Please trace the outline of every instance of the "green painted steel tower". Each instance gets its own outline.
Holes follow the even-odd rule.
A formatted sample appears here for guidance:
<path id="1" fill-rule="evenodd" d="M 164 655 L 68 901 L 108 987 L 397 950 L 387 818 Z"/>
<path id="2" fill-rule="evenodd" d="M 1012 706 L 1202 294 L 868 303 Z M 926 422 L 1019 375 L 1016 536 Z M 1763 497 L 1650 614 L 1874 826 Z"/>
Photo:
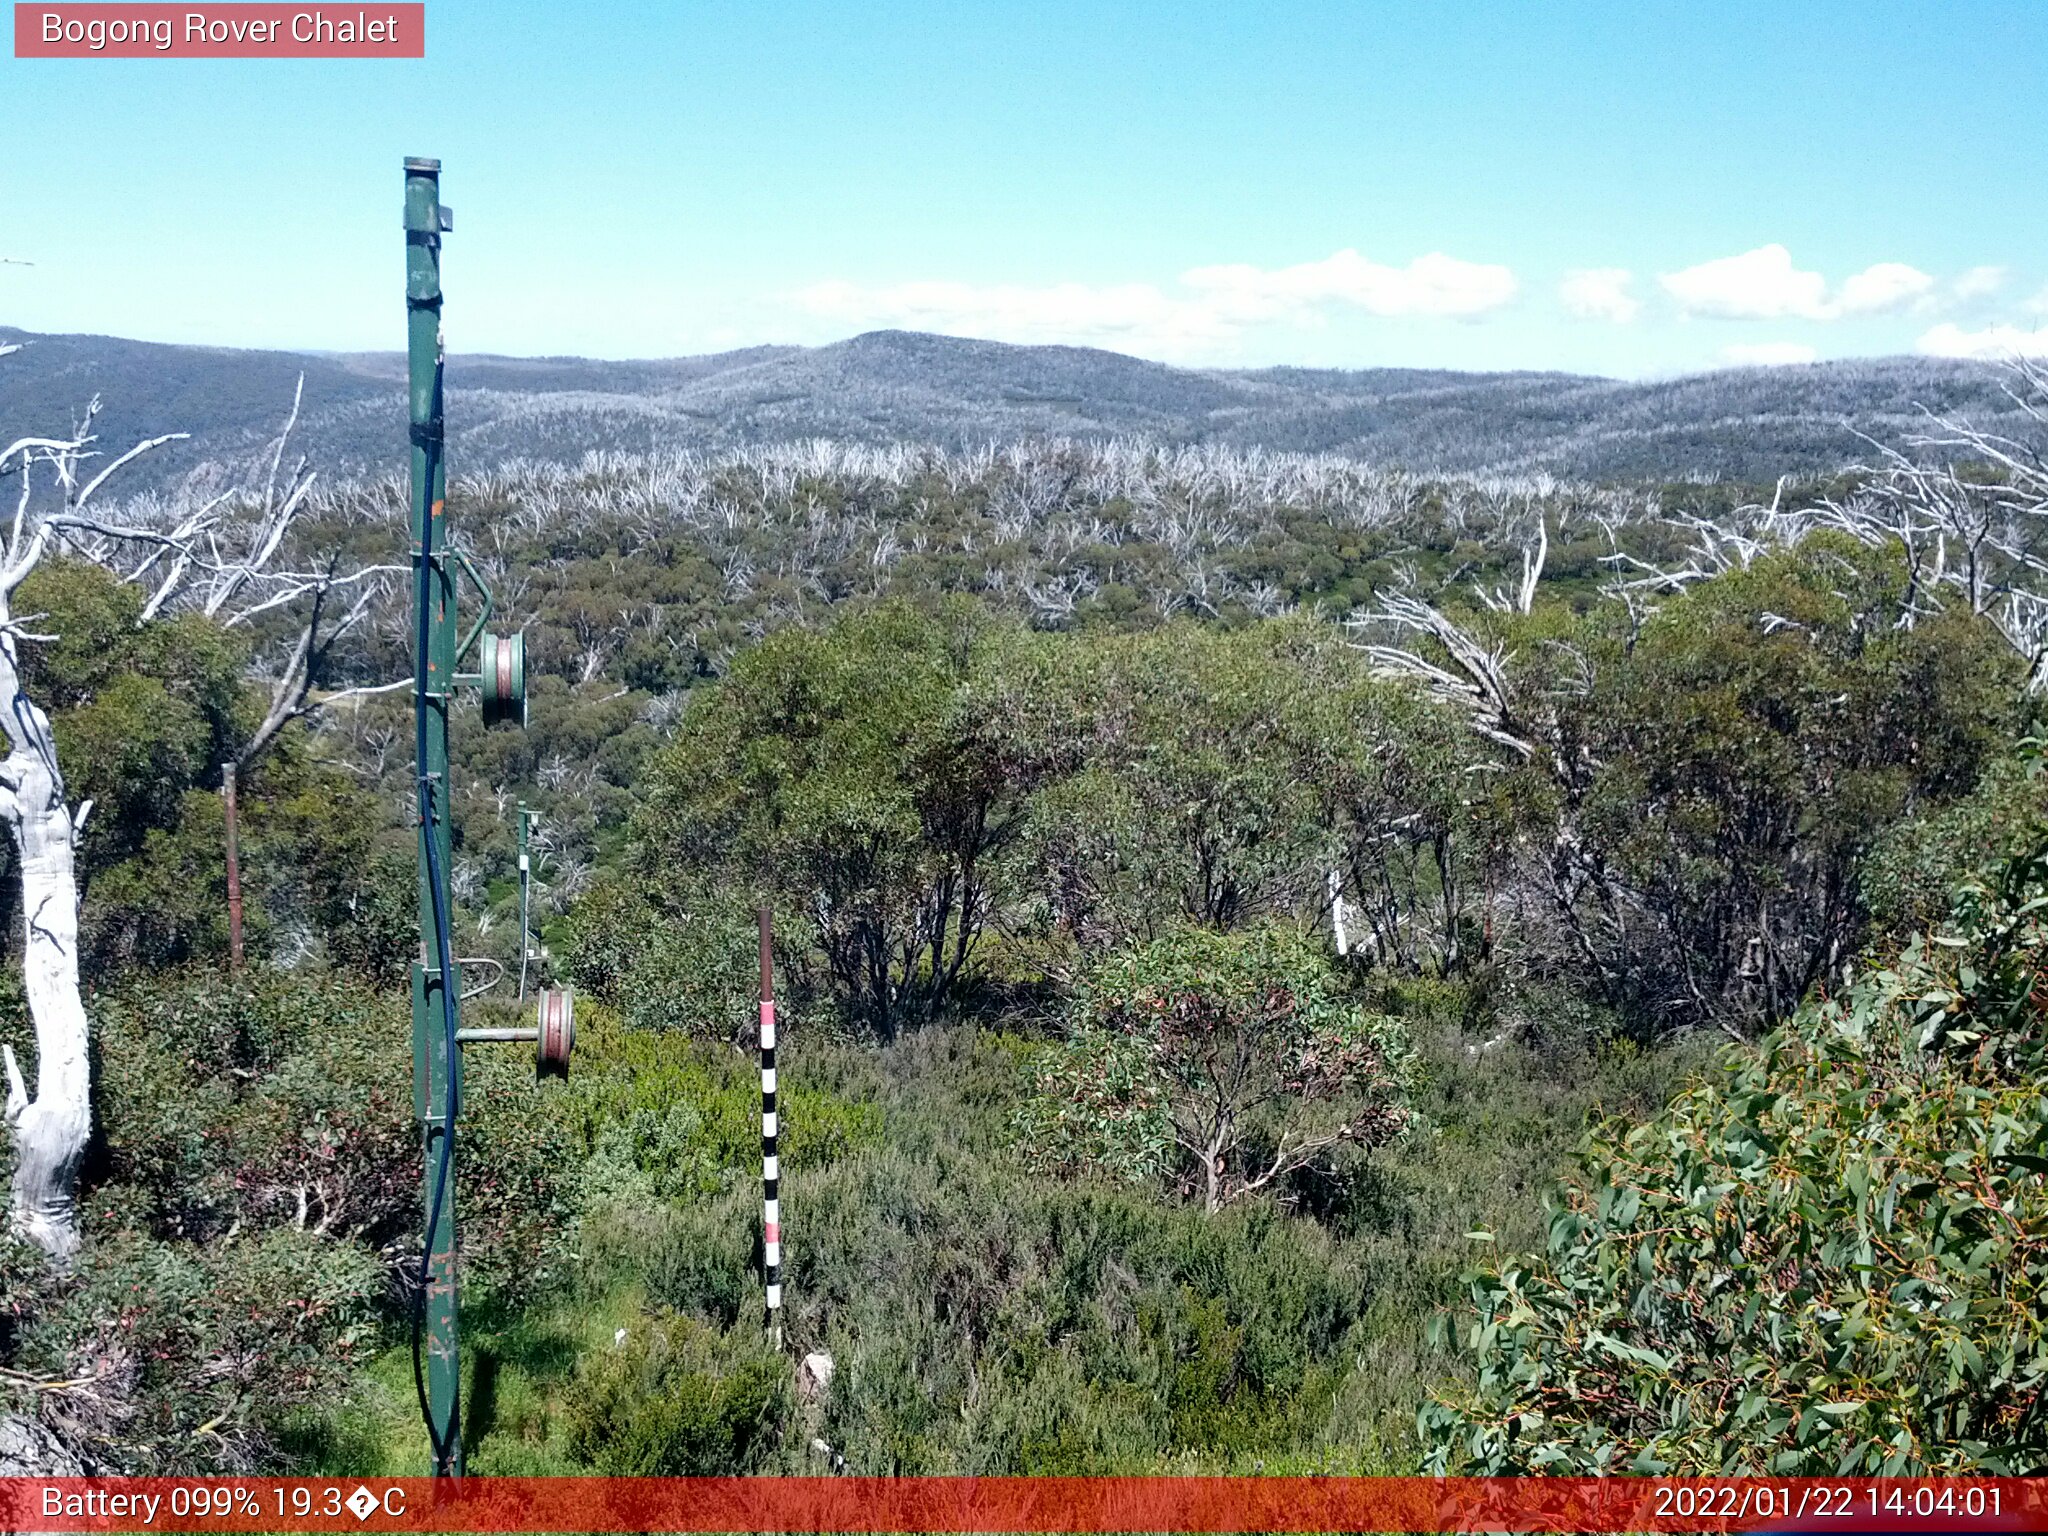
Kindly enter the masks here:
<path id="1" fill-rule="evenodd" d="M 418 1357 L 436 1477 L 462 1473 L 454 1193 L 453 1134 L 460 1089 L 460 1051 L 454 1040 L 454 1008 L 461 987 L 450 957 L 449 709 L 454 695 L 457 654 L 455 564 L 446 538 L 440 261 L 440 236 L 450 222 L 439 200 L 439 161 L 409 158 L 404 164 L 408 328 L 411 531 L 415 598 L 416 738 L 419 784 L 420 955 L 412 972 L 415 1105 L 423 1127 L 427 1221 Z"/>

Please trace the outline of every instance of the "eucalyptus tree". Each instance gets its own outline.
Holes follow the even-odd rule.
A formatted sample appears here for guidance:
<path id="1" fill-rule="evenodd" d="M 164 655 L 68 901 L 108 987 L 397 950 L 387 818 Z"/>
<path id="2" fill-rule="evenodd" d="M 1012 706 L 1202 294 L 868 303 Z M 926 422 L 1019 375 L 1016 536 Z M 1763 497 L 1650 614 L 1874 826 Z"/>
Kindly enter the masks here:
<path id="1" fill-rule="evenodd" d="M 1467 1300 L 1443 1335 L 1475 1368 L 1418 1415 L 1432 1474 L 1887 1475 L 2038 1474 L 2048 1467 L 2041 1237 L 2048 1215 L 2043 1149 L 2048 1073 L 2036 1001 L 2048 952 L 2048 858 L 2037 829 L 2022 853 L 1978 871 L 1945 921 L 1873 964 L 1649 1118 L 1597 1126 L 1566 1184 L 1549 1200 L 1548 1251 L 1503 1255 L 1466 1275 Z"/>
<path id="2" fill-rule="evenodd" d="M 1029 1159 L 1051 1172 L 1096 1172 L 1127 1182 L 1169 1179 L 1212 1214 L 1245 1198 L 1279 1191 L 1289 1177 L 1346 1149 L 1371 1149 L 1399 1138 L 1410 1126 L 1408 1045 L 1399 1022 L 1360 1007 L 1314 943 L 1292 926 L 1262 922 L 1230 933 L 1189 925 L 1099 959 L 1079 981 L 1066 1040 L 1039 1053 L 1033 1096 L 1018 1111 Z"/>
<path id="3" fill-rule="evenodd" d="M 1465 717 L 1474 736 L 1494 751 L 1493 771 L 1517 779 L 1535 830 L 1522 882 L 1541 892 L 1564 948 L 1547 963 L 1576 971 L 1648 1029 L 1709 1022 L 1740 1038 L 1785 1014 L 1852 954 L 1865 918 L 1855 871 L 1873 837 L 1906 814 L 1957 798 L 2019 728 L 2018 668 L 1993 629 L 1964 610 L 1919 612 L 1908 564 L 1897 551 L 1814 529 L 1794 544 L 1705 525 L 1697 530 L 1700 558 L 1678 570 L 1617 578 L 1615 600 L 1579 615 L 1560 603 L 1464 614 L 1408 594 L 1390 594 L 1360 627 L 1367 654 L 1384 673 L 1417 683 Z"/>
<path id="4" fill-rule="evenodd" d="M 681 899 L 674 874 L 773 903 L 814 938 L 825 989 L 848 1014 L 885 1039 L 952 1001 L 996 912 L 999 858 L 1019 830 L 1024 797 L 1043 755 L 1057 751 L 1058 722 L 1045 724 L 1046 743 L 1034 742 L 1033 701 L 1008 686 L 1001 663 L 1023 635 L 971 603 L 953 603 L 932 615 L 898 603 L 846 616 L 828 630 L 783 629 L 741 655 L 716 689 L 684 715 L 673 742 L 656 765 L 653 788 L 638 823 L 641 871 L 670 907 Z"/>

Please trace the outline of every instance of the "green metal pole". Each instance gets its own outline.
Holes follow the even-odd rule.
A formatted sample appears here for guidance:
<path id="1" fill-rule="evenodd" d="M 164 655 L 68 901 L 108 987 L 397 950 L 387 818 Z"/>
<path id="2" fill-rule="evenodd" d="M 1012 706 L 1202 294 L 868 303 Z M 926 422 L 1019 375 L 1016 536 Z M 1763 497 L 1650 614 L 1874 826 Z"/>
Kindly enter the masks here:
<path id="1" fill-rule="evenodd" d="M 460 1476 L 461 1468 L 456 1252 L 452 1149 L 443 1145 L 454 1129 L 445 1113 L 459 1087 L 459 1053 L 447 1048 L 442 988 L 459 997 L 459 980 L 442 974 L 435 913 L 451 913 L 446 885 L 452 850 L 448 797 L 448 717 L 456 664 L 455 572 L 446 541 L 441 325 L 439 161 L 409 158 L 404 164 L 408 327 L 411 518 L 416 603 L 421 592 L 420 567 L 425 562 L 425 655 L 414 657 L 420 681 L 421 773 L 428 781 L 432 809 L 419 825 L 420 958 L 413 970 L 415 1102 L 423 1126 L 426 1210 L 436 1211 L 436 1185 L 447 1155 L 446 1177 L 430 1233 L 423 1324 L 427 1410 L 437 1476 Z M 424 553 L 431 532 L 432 559 Z M 421 616 L 415 612 L 416 645 Z"/>
<path id="2" fill-rule="evenodd" d="M 518 999 L 523 1001 L 527 984 L 528 966 L 533 951 L 529 904 L 530 882 L 529 815 L 525 801 L 518 802 L 517 821 L 517 843 L 519 890 L 520 964 L 518 991 Z"/>

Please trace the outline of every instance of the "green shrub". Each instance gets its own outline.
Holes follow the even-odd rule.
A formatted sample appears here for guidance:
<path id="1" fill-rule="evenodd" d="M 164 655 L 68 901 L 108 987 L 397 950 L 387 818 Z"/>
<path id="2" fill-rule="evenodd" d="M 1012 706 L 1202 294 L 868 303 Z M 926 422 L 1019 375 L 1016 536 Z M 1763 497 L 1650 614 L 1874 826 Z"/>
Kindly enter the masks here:
<path id="1" fill-rule="evenodd" d="M 665 1316 L 638 1323 L 612 1348 L 591 1357 L 579 1371 L 569 1401 L 569 1439 L 572 1452 L 597 1471 L 610 1476 L 732 1475 L 755 1470 L 774 1447 L 777 1423 L 789 1413 L 793 1397 L 787 1360 L 762 1345 L 741 1348 L 687 1317 Z"/>
<path id="2" fill-rule="evenodd" d="M 575 1236 L 581 1190 L 579 1157 L 582 1147 L 572 1093 L 557 1083 L 536 1081 L 530 1046 L 466 1047 L 457 1175 L 465 1285 L 476 1296 L 546 1284 L 565 1271 Z M 478 1025 L 531 1021 L 530 1009 L 507 1006 L 496 1017 L 471 1004 L 464 1020 Z M 412 1209 L 415 1224 L 422 1218 L 417 1202 Z"/>
<path id="3" fill-rule="evenodd" d="M 760 1085 L 753 1054 L 705 1044 L 680 1033 L 631 1027 L 609 1008 L 586 1007 L 579 1017 L 579 1060 L 588 1063 L 572 1080 L 569 1099 L 579 1117 L 590 1158 L 587 1187 L 594 1198 L 690 1199 L 714 1195 L 735 1181 L 756 1182 L 760 1169 Z M 792 1163 L 818 1167 L 880 1139 L 882 1116 L 876 1105 L 847 1099 L 808 1080 L 802 1044 L 784 1050 L 779 1100 L 783 1111 L 782 1155 Z"/>
<path id="4" fill-rule="evenodd" d="M 336 965 L 374 982 L 389 986 L 408 986 L 410 966 L 418 951 L 418 908 L 416 855 L 388 847 L 369 856 L 339 887 L 328 888 L 339 899 L 330 911 L 324 933 L 327 957 Z"/>
<path id="5" fill-rule="evenodd" d="M 186 1474 L 277 1469 L 282 1442 L 295 1415 L 345 1394 L 376 1337 L 374 1304 L 383 1276 L 378 1257 L 362 1245 L 290 1227 L 203 1244 L 158 1241 L 124 1225 L 118 1194 L 86 1208 L 88 1239 L 70 1276 L 54 1277 L 20 1245 L 8 1245 L 0 1295 L 11 1334 L 7 1388 L 15 1409 L 37 1416 L 93 1465 L 128 1473 Z M 36 1382 L 78 1383 L 36 1392 Z"/>
<path id="6" fill-rule="evenodd" d="M 2029 739 L 2017 751 L 1991 764 L 1972 792 L 1960 800 L 1915 817 L 1890 829 L 1874 846 L 1861 872 L 1861 888 L 1877 929 L 1897 942 L 1944 920 L 1953 890 L 1973 873 L 2026 851 L 2048 812 L 2048 776 L 2041 773 L 2043 742 Z"/>
<path id="7" fill-rule="evenodd" d="M 943 1154 L 915 1159 L 890 1151 L 856 1155 L 813 1177 L 796 1171 L 786 1185 L 785 1271 L 790 1335 L 800 1348 L 828 1347 L 838 1365 L 822 1431 L 858 1472 L 875 1473 L 1158 1471 L 1180 1464 L 1248 1470 L 1251 1459 L 1313 1436 L 1327 1425 L 1332 1389 L 1369 1296 L 1365 1274 L 1325 1231 L 1260 1204 L 1209 1216 L 1103 1186 L 1048 1184 L 1001 1162 Z"/>
<path id="8" fill-rule="evenodd" d="M 419 1178 L 418 1132 L 412 1116 L 410 1026 L 402 1004 L 339 979 L 256 969 L 231 982 L 202 970 L 139 982 L 95 1000 L 100 1112 L 108 1178 L 134 1188 L 149 1231 L 160 1238 L 211 1241 L 228 1231 L 289 1224 L 382 1245 L 415 1221 Z"/>
<path id="9" fill-rule="evenodd" d="M 566 974 L 586 996 L 616 1008 L 623 1002 L 629 971 L 645 947 L 651 910 L 644 898 L 625 880 L 610 878 L 597 880 L 565 920 L 562 959 Z"/>
<path id="10" fill-rule="evenodd" d="M 1032 1163 L 1054 1173 L 1095 1170 L 1134 1181 L 1169 1171 L 1212 1212 L 1251 1193 L 1280 1190 L 1288 1177 L 1350 1149 L 1386 1144 L 1406 1129 L 1405 1078 L 1408 1046 L 1396 1020 L 1369 1013 L 1350 998 L 1313 940 L 1290 928 L 1266 924 L 1236 933 L 1189 927 L 1103 960 L 1084 979 L 1075 998 L 1069 1041 L 1048 1050 L 1038 1064 L 1036 1092 L 1017 1116 L 1020 1138 Z"/>
<path id="11" fill-rule="evenodd" d="M 1468 1279 L 1473 1313 L 1457 1326 L 1479 1369 L 1474 1389 L 1422 1410 L 1434 1470 L 1803 1474 L 2034 1473 L 2048 1467 L 2048 1431 L 2037 1410 L 2048 1384 L 2048 1098 L 2048 1048 L 2039 987 L 2048 947 L 2048 851 L 2035 850 L 1960 894 L 1952 930 L 1910 944 L 1894 965 L 1870 969 L 1841 998 L 1810 1005 L 1754 1053 L 1739 1055 L 1648 1123 L 1607 1125 L 1589 1141 L 1584 1172 L 1555 1203 L 1546 1253 L 1483 1268 Z"/>
<path id="12" fill-rule="evenodd" d="M 420 1141 L 412 1104 L 411 1024 L 406 1002 L 338 974 L 251 969 L 230 982 L 202 969 L 134 982 L 94 1000 L 105 1182 L 122 1190 L 123 1209 L 153 1238 L 210 1244 L 230 1233 L 284 1226 L 380 1247 L 413 1243 L 420 1216 Z M 553 1085 L 535 1084 L 529 1055 L 483 1046 L 468 1052 L 458 1174 L 467 1272 L 483 1287 L 542 1266 L 572 1225 L 575 1164 L 571 1122 Z M 472 1004 L 469 1022 L 497 1022 L 487 1008 Z"/>

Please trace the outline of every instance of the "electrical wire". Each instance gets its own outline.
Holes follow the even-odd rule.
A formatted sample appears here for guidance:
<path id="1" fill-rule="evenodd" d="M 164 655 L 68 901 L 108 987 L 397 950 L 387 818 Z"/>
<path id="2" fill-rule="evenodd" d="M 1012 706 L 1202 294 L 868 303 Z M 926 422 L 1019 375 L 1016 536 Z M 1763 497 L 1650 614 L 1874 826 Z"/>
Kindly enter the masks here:
<path id="1" fill-rule="evenodd" d="M 447 1441 L 436 1432 L 422 1361 L 422 1345 L 435 1237 L 450 1178 L 458 1101 L 458 1047 L 450 929 L 434 822 L 434 785 L 427 761 L 428 741 L 430 610 L 434 522 L 433 494 L 441 445 L 436 431 L 422 445 L 427 503 L 422 512 L 416 603 L 417 616 L 415 701 L 417 794 L 435 935 L 435 954 L 441 985 L 446 1084 L 441 1141 L 423 1243 L 411 1344 L 416 1391 L 432 1449 L 435 1475 L 448 1475 L 461 1427 L 452 1422 Z M 437 355 L 432 398 L 436 429 L 440 424 L 442 360 Z"/>

